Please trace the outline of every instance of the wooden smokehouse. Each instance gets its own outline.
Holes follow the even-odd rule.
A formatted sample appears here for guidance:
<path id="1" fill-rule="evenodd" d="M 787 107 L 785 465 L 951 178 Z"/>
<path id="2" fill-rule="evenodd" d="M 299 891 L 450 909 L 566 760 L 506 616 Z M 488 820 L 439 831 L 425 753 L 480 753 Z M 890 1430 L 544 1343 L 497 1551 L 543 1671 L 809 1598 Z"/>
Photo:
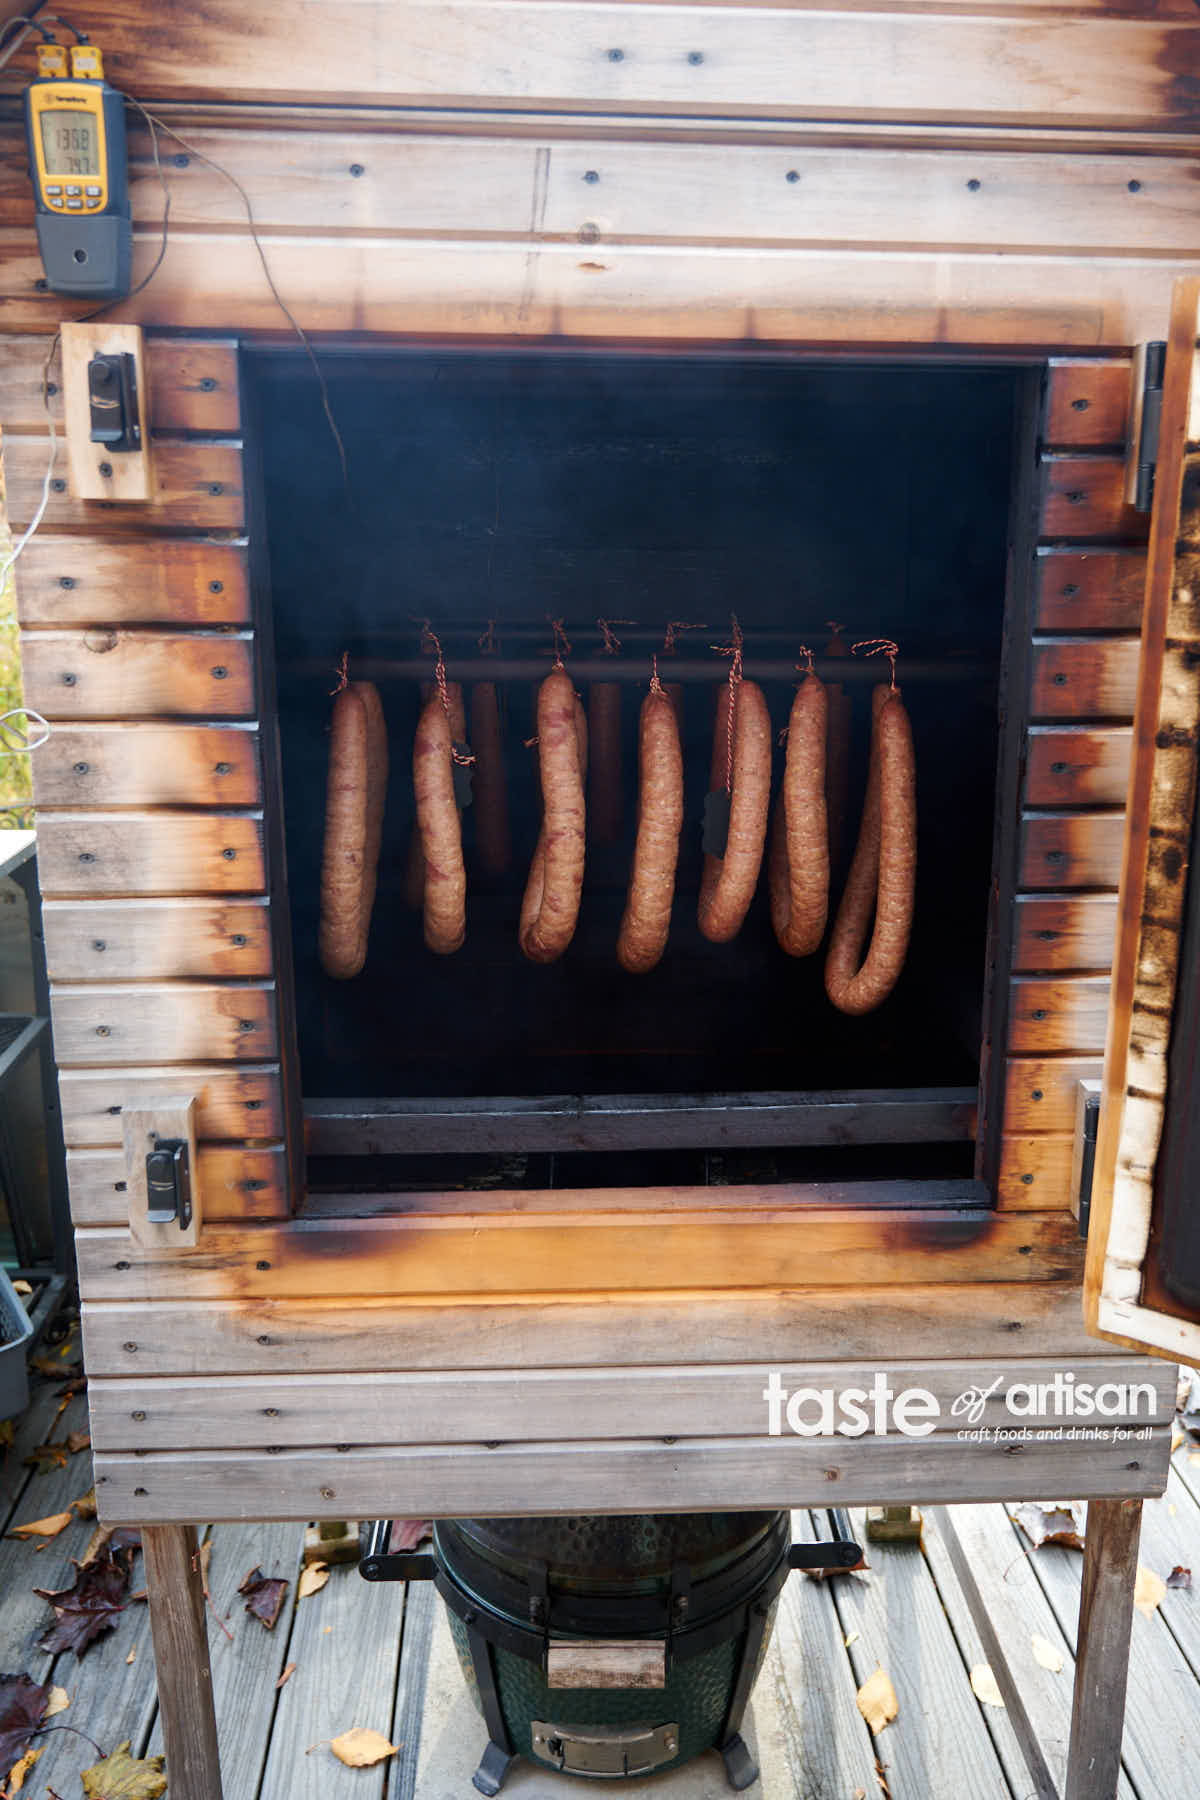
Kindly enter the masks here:
<path id="1" fill-rule="evenodd" d="M 1093 1501 L 1069 1793 L 1112 1793 L 1139 1503 L 1164 1485 L 1177 1361 L 1200 1363 L 1199 906 L 1189 879 L 1200 723 L 1200 14 L 1190 0 L 998 0 L 997 5 L 606 4 L 599 0 L 312 0 L 304 6 L 74 1 L 70 15 L 127 102 L 134 291 L 106 305 L 55 290 L 40 256 L 22 113 L 40 28 L 10 21 L 0 51 L 0 422 L 13 533 L 39 521 L 15 568 L 26 700 L 52 728 L 33 760 L 39 863 L 102 1518 L 144 1526 L 174 1797 L 209 1800 L 219 1781 L 189 1547 L 193 1519 L 661 1514 L 1074 1493 Z M 829 1004 L 820 957 L 790 958 L 774 939 L 763 879 L 737 938 L 715 944 L 696 927 L 714 695 L 729 678 L 737 614 L 738 673 L 766 697 L 776 788 L 805 647 L 846 706 L 852 848 L 880 667 L 847 647 L 890 639 L 915 747 L 918 859 L 907 962 L 886 1001 L 858 1017 Z M 484 868 L 478 802 L 464 809 L 466 940 L 437 957 L 409 905 L 417 716 L 438 680 L 499 693 L 510 861 Z M 608 686 L 617 723 L 592 771 L 579 929 L 558 961 L 522 956 L 516 920 L 538 830 L 538 690 L 558 654 L 587 707 Z M 336 980 L 320 958 L 326 780 L 339 669 L 378 694 L 390 769 L 365 965 Z M 637 720 L 655 658 L 676 705 L 685 800 L 670 938 L 655 969 L 629 974 L 615 959 L 637 814 Z M 1052 1388 L 1068 1379 L 1134 1395 L 1102 1441 L 1058 1432 L 964 1443 L 954 1403 L 967 1389 Z M 932 1396 L 929 1431 L 772 1428 L 763 1392 L 774 1370 L 787 1392 L 890 1385 Z M 93 439 L 89 364 L 132 355 L 139 443 L 118 454 Z M 186 1173 L 191 1219 L 156 1223 L 146 1158 L 163 1143 Z"/>

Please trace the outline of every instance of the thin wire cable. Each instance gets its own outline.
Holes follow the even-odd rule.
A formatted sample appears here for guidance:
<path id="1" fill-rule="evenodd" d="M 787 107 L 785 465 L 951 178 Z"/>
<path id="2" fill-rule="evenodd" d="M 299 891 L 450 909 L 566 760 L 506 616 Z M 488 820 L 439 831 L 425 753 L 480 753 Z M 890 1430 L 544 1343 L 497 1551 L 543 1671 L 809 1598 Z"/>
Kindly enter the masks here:
<path id="1" fill-rule="evenodd" d="M 239 179 L 229 170 L 204 153 L 198 150 L 162 119 L 149 113 L 140 102 L 134 101 L 145 117 L 182 146 L 185 151 L 220 174 L 236 189 L 245 208 L 248 226 L 267 284 L 276 303 L 298 338 L 308 356 L 319 386 L 323 409 L 337 449 L 345 488 L 349 492 L 349 474 L 347 457 L 343 441 L 331 408 L 326 380 L 309 338 L 284 300 L 273 278 L 265 252 L 257 231 L 254 213 L 248 194 Z"/>

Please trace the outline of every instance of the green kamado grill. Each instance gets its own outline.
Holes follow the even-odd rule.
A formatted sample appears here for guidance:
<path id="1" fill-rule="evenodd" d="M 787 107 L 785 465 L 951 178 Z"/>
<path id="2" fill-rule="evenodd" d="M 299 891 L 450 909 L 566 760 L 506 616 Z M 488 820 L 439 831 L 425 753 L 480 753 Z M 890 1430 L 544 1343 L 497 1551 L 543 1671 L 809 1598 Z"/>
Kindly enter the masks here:
<path id="1" fill-rule="evenodd" d="M 667 1771 L 711 1748 L 720 1750 L 731 1787 L 747 1788 L 759 1772 L 739 1732 L 745 1708 L 766 1649 L 779 1593 L 792 1567 L 854 1566 L 862 1557 L 843 1512 L 833 1510 L 831 1542 L 791 1545 L 789 1513 L 776 1512 L 458 1520 L 434 1523 L 432 1555 L 391 1552 L 391 1520 L 366 1527 L 360 1571 L 366 1579 L 433 1580 L 445 1603 L 458 1658 L 489 1737 L 473 1781 L 477 1791 L 494 1796 L 518 1755 L 566 1775 L 599 1780 Z"/>

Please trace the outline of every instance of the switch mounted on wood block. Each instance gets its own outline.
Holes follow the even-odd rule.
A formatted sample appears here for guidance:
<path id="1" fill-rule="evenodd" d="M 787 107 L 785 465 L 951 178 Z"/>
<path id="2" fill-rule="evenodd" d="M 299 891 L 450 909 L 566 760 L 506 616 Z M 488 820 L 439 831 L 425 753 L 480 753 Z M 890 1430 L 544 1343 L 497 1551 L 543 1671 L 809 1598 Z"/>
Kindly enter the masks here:
<path id="1" fill-rule="evenodd" d="M 187 1249 L 197 1245 L 201 1219 L 200 1194 L 196 1181 L 195 1096 L 166 1096 L 145 1107 L 128 1107 L 122 1110 L 130 1233 L 133 1241 L 144 1248 Z"/>
<path id="2" fill-rule="evenodd" d="M 62 327 L 62 372 L 70 490 L 75 499 L 127 502 L 149 501 L 153 498 L 146 363 L 142 328 L 133 324 L 64 323 Z"/>

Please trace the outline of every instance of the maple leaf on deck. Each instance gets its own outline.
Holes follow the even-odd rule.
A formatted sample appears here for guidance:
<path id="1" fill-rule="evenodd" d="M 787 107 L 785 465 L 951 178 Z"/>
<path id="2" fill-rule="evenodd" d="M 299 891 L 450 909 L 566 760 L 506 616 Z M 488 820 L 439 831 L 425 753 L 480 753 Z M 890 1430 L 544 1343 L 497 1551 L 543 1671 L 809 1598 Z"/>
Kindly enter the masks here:
<path id="1" fill-rule="evenodd" d="M 84 1794 L 91 1800 L 157 1800 L 167 1791 L 167 1782 L 163 1773 L 164 1757 L 160 1755 L 146 1759 L 133 1759 L 130 1754 L 131 1740 L 125 1740 L 113 1753 L 81 1773 Z"/>
<path id="2" fill-rule="evenodd" d="M 255 1565 L 247 1574 L 238 1588 L 238 1593 L 246 1599 L 246 1611 L 259 1619 L 267 1629 L 273 1630 L 278 1619 L 289 1583 L 287 1579 L 265 1577 L 259 1567 Z"/>
<path id="3" fill-rule="evenodd" d="M 0 1782 L 4 1782 L 24 1753 L 28 1741 L 40 1725 L 45 1715 L 51 1692 L 50 1684 L 38 1685 L 26 1674 L 0 1674 Z"/>
<path id="4" fill-rule="evenodd" d="M 107 1543 L 90 1563 L 74 1565 L 77 1571 L 75 1580 L 69 1588 L 55 1592 L 34 1588 L 34 1592 L 52 1604 L 57 1619 L 39 1642 L 38 1648 L 49 1655 L 68 1649 L 79 1655 L 98 1637 L 115 1626 L 118 1616 L 123 1610 L 132 1564 L 132 1550 L 115 1550 Z"/>

